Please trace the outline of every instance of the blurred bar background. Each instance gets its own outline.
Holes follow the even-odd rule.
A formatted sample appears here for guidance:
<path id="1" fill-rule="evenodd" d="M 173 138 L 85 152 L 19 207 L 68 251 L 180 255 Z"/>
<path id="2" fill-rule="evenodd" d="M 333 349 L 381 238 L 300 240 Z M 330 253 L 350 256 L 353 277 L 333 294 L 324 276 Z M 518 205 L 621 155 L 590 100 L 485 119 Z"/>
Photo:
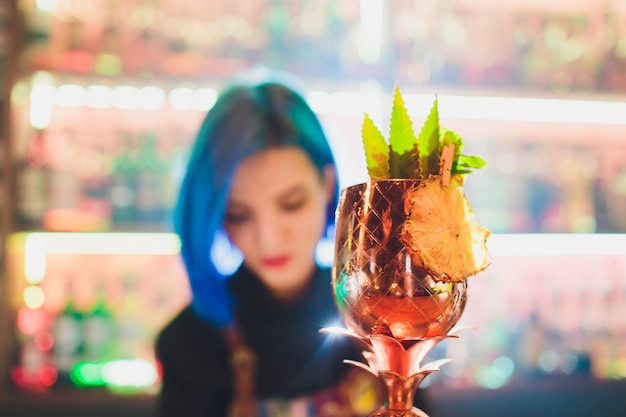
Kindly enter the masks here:
<path id="1" fill-rule="evenodd" d="M 463 135 L 467 154 L 478 154 L 488 161 L 487 167 L 473 175 L 466 188 L 479 223 L 495 233 L 488 241 L 494 265 L 470 282 L 469 302 L 461 323 L 477 327 L 439 345 L 433 353 L 454 361 L 426 380 L 438 414 L 431 417 L 474 416 L 626 416 L 626 177 L 626 2 L 615 0 L 510 0 L 502 3 L 483 0 L 239 0 L 202 2 L 187 0 L 0 0 L 0 415 L 9 417 L 48 416 L 152 416 L 160 375 L 153 351 L 154 334 L 190 299 L 176 237 L 171 232 L 170 216 L 192 137 L 220 89 L 235 78 L 261 77 L 267 69 L 286 71 L 297 77 L 330 136 L 339 165 L 341 187 L 367 180 L 360 135 L 363 113 L 368 112 L 379 126 L 385 126 L 394 84 L 401 86 L 410 116 L 425 116 L 435 95 L 439 96 L 442 124 Z M 319 262 L 331 263 L 330 241 L 320 244 Z"/>

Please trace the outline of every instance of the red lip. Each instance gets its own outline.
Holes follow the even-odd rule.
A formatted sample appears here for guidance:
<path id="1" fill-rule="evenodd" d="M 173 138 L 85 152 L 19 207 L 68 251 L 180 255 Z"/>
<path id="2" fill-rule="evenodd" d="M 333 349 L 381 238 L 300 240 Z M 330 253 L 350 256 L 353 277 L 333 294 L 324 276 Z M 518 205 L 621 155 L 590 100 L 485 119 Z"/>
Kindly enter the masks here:
<path id="1" fill-rule="evenodd" d="M 262 264 L 267 267 L 274 268 L 282 267 L 283 266 L 287 264 L 290 259 L 290 257 L 286 255 L 282 256 L 279 256 L 267 258 L 262 259 Z"/>

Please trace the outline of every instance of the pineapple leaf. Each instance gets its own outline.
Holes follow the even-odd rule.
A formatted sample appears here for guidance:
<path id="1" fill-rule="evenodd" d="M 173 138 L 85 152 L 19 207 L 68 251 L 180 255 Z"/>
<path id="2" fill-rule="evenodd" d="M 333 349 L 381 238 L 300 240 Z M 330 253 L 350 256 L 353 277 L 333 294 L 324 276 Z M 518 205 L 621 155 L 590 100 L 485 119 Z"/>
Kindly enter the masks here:
<path id="1" fill-rule="evenodd" d="M 439 172 L 440 146 L 440 132 L 438 106 L 438 100 L 436 97 L 428 117 L 423 126 L 417 139 L 421 172 L 421 177 L 425 179 L 432 175 L 437 175 Z"/>
<path id="2" fill-rule="evenodd" d="M 417 178 L 419 175 L 419 170 L 416 172 L 408 172 L 404 170 L 416 165 L 411 163 L 408 159 L 415 157 L 413 150 L 417 141 L 413 129 L 412 122 L 406 110 L 405 105 L 399 87 L 396 85 L 394 92 L 393 104 L 390 125 L 390 134 L 389 139 L 391 152 L 395 152 L 398 158 L 392 158 L 399 166 L 395 168 L 392 168 L 390 173 L 392 178 Z"/>
<path id="3" fill-rule="evenodd" d="M 362 136 L 365 152 L 367 169 L 371 180 L 389 179 L 389 149 L 384 137 L 367 113 L 365 116 L 362 127 Z"/>

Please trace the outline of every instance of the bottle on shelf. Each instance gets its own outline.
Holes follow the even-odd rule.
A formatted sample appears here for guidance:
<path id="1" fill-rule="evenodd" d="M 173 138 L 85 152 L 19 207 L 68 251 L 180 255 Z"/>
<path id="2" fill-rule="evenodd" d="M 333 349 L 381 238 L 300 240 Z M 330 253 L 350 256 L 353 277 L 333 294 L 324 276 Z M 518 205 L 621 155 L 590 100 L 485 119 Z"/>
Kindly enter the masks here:
<path id="1" fill-rule="evenodd" d="M 122 71 L 121 51 L 122 43 L 118 31 L 118 27 L 115 14 L 116 10 L 116 0 L 109 0 L 105 6 L 105 19 L 106 25 L 101 36 L 98 51 L 95 56 L 94 71 L 97 75 L 114 77 L 120 75 Z"/>
<path id="2" fill-rule="evenodd" d="M 113 160 L 110 178 L 110 198 L 112 209 L 111 215 L 113 223 L 119 225 L 124 225 L 135 221 L 137 217 L 135 206 L 136 195 L 137 163 L 134 146 L 129 132 L 122 132 L 122 143 L 118 153 Z"/>
<path id="3" fill-rule="evenodd" d="M 140 222 L 155 225 L 163 221 L 167 212 L 166 201 L 168 173 L 168 168 L 167 164 L 159 154 L 157 148 L 157 140 L 155 132 L 151 131 L 147 131 L 140 135 L 141 139 L 137 156 L 137 173 L 136 204 L 137 217 Z"/>
<path id="4" fill-rule="evenodd" d="M 145 337 L 144 328 L 139 318 L 140 314 L 140 296 L 137 286 L 137 277 L 136 273 L 127 271 L 122 275 L 123 291 L 122 298 L 119 306 L 117 310 L 117 318 L 116 322 L 117 328 L 117 357 L 121 359 L 131 359 L 137 357 L 137 350 L 140 345 L 139 341 Z"/>
<path id="5" fill-rule="evenodd" d="M 100 362 L 113 359 L 114 352 L 115 326 L 114 316 L 108 306 L 106 300 L 102 285 L 99 285 L 95 296 L 95 300 L 91 308 L 84 315 L 84 360 L 91 362 Z"/>
<path id="6" fill-rule="evenodd" d="M 27 157 L 17 163 L 17 182 L 16 186 L 17 194 L 16 208 L 17 224 L 23 228 L 39 228 L 43 217 L 48 207 L 49 173 L 49 169 L 47 165 L 47 157 L 45 139 L 45 133 L 38 129 L 30 139 Z"/>
<path id="7" fill-rule="evenodd" d="M 85 31 L 84 22 L 75 16 L 66 23 L 67 39 L 66 49 L 63 58 L 61 63 L 60 61 L 61 69 L 69 72 L 83 74 L 88 74 L 93 72 L 94 62 L 94 57 L 92 53 L 85 48 Z"/>
<path id="8" fill-rule="evenodd" d="M 24 21 L 24 32 L 23 36 L 24 42 L 24 47 L 22 55 L 27 66 L 30 70 L 51 70 L 53 65 L 52 61 L 53 55 L 51 45 L 51 38 L 53 22 L 52 14 L 48 12 L 40 10 L 34 5 L 34 2 L 19 2 L 24 8 L 24 13 L 28 16 Z"/>
<path id="9" fill-rule="evenodd" d="M 66 301 L 63 310 L 55 317 L 52 334 L 54 339 L 54 360 L 58 373 L 58 383 L 61 385 L 71 385 L 70 373 L 74 365 L 84 359 L 84 315 L 76 306 L 73 299 L 72 288 L 72 277 L 67 276 L 67 282 Z"/>

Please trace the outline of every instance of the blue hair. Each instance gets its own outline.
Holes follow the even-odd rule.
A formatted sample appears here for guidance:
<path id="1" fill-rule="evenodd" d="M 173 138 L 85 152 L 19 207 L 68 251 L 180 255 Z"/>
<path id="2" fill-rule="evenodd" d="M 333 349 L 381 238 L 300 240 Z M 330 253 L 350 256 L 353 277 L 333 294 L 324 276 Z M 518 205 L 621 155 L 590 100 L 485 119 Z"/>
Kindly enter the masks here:
<path id="1" fill-rule="evenodd" d="M 324 167 L 330 165 L 336 170 L 336 166 L 332 151 L 319 120 L 302 96 L 284 84 L 273 82 L 265 82 L 254 85 L 239 85 L 231 87 L 221 94 L 213 107 L 206 115 L 194 143 L 180 189 L 178 201 L 174 213 L 174 227 L 181 240 L 181 250 L 192 292 L 192 309 L 203 318 L 218 326 L 226 325 L 232 321 L 232 301 L 226 286 L 227 277 L 220 273 L 211 258 L 211 252 L 217 235 L 223 232 L 223 221 L 228 195 L 235 170 L 241 161 L 255 153 L 274 147 L 297 146 L 305 151 L 321 174 Z M 338 192 L 336 188 L 334 200 L 329 203 L 327 210 L 327 229 L 334 224 Z"/>

